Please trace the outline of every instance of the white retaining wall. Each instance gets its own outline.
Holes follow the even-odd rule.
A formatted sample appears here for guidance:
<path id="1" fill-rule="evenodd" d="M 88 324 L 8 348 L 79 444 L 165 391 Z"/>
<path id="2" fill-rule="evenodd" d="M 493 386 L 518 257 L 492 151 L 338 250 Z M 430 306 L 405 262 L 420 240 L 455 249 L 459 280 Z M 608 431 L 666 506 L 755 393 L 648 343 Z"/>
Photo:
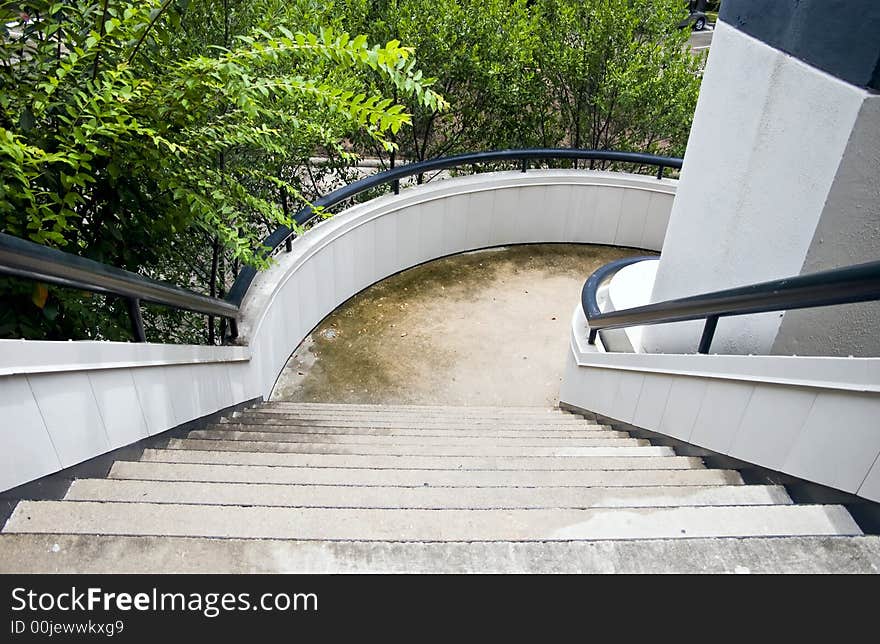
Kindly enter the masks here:
<path id="1" fill-rule="evenodd" d="M 42 342 L 0 339 L 0 491 L 59 470 L 259 395 L 249 377 L 250 350 L 246 347 L 211 347 L 99 342 Z"/>
<path id="2" fill-rule="evenodd" d="M 659 433 L 738 459 L 858 495 L 880 502 L 880 358 L 860 358 L 622 353 L 606 353 L 599 341 L 595 347 L 587 344 L 588 326 L 579 305 L 572 318 L 571 348 L 560 393 L 561 402 Z"/>

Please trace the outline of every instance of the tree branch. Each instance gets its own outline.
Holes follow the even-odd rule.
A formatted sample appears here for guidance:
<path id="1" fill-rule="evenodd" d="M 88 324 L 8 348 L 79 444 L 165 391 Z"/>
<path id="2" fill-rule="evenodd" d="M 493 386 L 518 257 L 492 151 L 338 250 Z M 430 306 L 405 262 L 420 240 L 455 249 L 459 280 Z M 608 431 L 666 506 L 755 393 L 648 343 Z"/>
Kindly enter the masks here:
<path id="1" fill-rule="evenodd" d="M 156 14 L 152 19 L 135 45 L 127 61 L 128 64 L 130 65 L 135 57 L 150 31 L 152 30 L 160 17 L 161 17 L 171 4 L 173 0 L 165 0 L 165 1 Z"/>

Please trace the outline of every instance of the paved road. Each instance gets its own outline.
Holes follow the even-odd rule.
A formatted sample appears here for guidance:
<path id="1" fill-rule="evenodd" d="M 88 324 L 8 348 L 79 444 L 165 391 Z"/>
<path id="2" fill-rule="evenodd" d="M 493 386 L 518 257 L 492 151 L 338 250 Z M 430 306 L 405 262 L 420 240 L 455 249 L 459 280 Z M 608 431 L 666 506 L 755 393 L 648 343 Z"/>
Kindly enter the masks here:
<path id="1" fill-rule="evenodd" d="M 694 52 L 698 52 L 707 50 L 711 44 L 713 33 L 713 29 L 711 26 L 707 26 L 703 31 L 693 31 L 689 41 L 692 49 Z"/>

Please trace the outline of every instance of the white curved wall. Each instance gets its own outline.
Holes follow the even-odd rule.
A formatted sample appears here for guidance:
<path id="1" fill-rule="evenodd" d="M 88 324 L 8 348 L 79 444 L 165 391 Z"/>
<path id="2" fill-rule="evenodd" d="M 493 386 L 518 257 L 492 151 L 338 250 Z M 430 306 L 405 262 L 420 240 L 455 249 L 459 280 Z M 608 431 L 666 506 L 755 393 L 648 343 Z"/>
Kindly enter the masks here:
<path id="1" fill-rule="evenodd" d="M 277 264 L 257 277 L 243 305 L 243 318 L 239 328 L 242 339 L 250 344 L 262 395 L 268 397 L 288 357 L 312 328 L 341 303 L 368 286 L 409 267 L 447 255 L 488 247 L 522 243 L 563 242 L 608 244 L 660 250 L 678 182 L 637 175 L 585 171 L 547 170 L 543 171 L 490 173 L 438 182 L 356 206 L 324 222 L 293 243 L 293 252 L 279 255 Z"/>
<path id="2" fill-rule="evenodd" d="M 207 347 L 95 342 L 44 342 L 0 340 L 0 490 L 4 490 L 247 400 L 268 395 L 290 354 L 322 318 L 358 291 L 405 268 L 446 255 L 486 247 L 518 243 L 563 242 L 610 244 L 660 250 L 678 182 L 618 173 L 532 170 L 525 174 L 518 172 L 488 173 L 425 185 L 356 206 L 322 223 L 294 242 L 292 252 L 279 254 L 277 264 L 256 278 L 243 305 L 240 329 L 242 347 Z"/>

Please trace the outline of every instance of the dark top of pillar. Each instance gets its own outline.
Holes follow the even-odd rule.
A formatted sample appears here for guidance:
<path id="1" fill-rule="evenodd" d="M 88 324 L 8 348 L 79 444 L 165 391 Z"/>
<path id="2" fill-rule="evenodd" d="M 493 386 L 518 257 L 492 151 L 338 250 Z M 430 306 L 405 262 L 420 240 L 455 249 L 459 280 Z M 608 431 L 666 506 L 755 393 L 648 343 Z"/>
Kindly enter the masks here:
<path id="1" fill-rule="evenodd" d="M 719 19 L 745 33 L 854 85 L 880 91 L 880 0 L 723 0 Z"/>

